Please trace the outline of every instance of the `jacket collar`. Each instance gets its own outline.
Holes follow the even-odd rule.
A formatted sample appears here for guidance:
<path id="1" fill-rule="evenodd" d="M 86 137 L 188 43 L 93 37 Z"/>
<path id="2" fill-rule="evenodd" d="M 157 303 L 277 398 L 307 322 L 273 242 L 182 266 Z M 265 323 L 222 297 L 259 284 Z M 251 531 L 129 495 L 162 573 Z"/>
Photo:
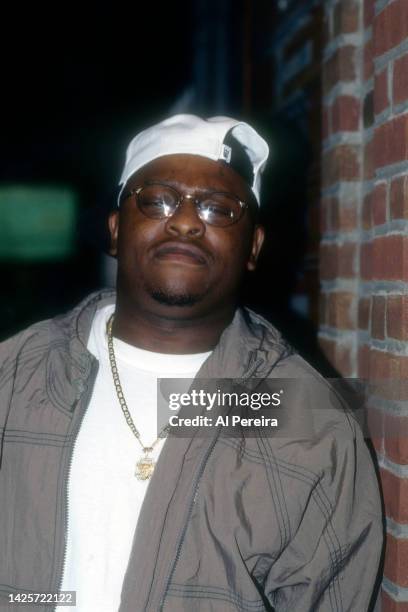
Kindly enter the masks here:
<path id="1" fill-rule="evenodd" d="M 230 325 L 223 332 L 217 345 L 198 373 L 196 377 L 207 378 L 231 378 L 266 377 L 277 362 L 293 351 L 275 328 L 261 316 L 248 309 L 238 308 Z M 59 335 L 63 335 L 69 343 L 69 348 L 73 361 L 86 377 L 93 357 L 86 349 L 94 315 L 98 309 L 115 302 L 116 294 L 114 290 L 105 289 L 92 294 L 85 299 L 67 315 L 55 318 L 52 322 Z"/>
<path id="2" fill-rule="evenodd" d="M 236 311 L 233 321 L 224 331 L 221 336 L 218 344 L 207 361 L 205 362 L 197 375 L 198 378 L 233 378 L 266 377 L 272 368 L 283 358 L 291 352 L 291 348 L 282 338 L 279 332 L 267 321 L 249 309 L 245 308 Z"/>

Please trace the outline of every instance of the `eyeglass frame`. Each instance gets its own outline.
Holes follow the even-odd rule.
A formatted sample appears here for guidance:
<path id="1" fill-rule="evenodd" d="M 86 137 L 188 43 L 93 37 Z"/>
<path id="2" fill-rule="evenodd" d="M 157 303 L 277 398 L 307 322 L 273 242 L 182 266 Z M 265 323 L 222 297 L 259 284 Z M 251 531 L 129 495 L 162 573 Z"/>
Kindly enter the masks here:
<path id="1" fill-rule="evenodd" d="M 208 225 L 215 227 L 229 227 L 241 220 L 246 210 L 249 206 L 248 202 L 243 201 L 237 196 L 231 193 L 227 192 L 213 191 L 206 193 L 206 197 L 216 194 L 225 195 L 234 199 L 240 206 L 240 215 L 230 223 L 221 226 L 209 223 L 204 219 L 202 219 L 199 213 L 198 205 L 201 199 L 197 199 L 193 194 L 181 194 L 178 190 L 171 186 L 164 183 L 156 182 L 152 182 L 145 185 L 135 187 L 123 195 L 122 200 L 128 199 L 130 197 L 135 196 L 136 203 L 139 210 L 146 218 L 154 219 L 154 217 L 149 217 L 140 207 L 138 203 L 138 196 L 142 190 L 148 187 L 156 185 L 168 188 L 176 193 L 178 197 L 174 212 L 170 215 L 157 218 L 156 220 L 170 219 L 177 211 L 184 199 L 192 200 L 195 204 L 197 215 L 201 221 Z"/>

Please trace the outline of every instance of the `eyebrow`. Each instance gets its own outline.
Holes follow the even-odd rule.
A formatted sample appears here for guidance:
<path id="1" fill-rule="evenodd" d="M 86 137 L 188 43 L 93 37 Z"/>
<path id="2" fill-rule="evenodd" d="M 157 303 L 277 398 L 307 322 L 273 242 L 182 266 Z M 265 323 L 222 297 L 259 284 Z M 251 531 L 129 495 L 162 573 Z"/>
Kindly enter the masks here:
<path id="1" fill-rule="evenodd" d="M 176 181 L 168 180 L 165 181 L 156 179 L 151 179 L 143 181 L 144 185 L 160 184 L 161 185 L 170 187 L 177 191 L 186 185 L 180 185 L 180 183 Z M 219 193 L 233 195 L 239 199 L 239 196 L 235 195 L 233 192 L 224 190 L 220 188 L 215 188 L 217 187 L 209 188 L 197 187 L 192 191 L 197 192 L 204 194 Z"/>

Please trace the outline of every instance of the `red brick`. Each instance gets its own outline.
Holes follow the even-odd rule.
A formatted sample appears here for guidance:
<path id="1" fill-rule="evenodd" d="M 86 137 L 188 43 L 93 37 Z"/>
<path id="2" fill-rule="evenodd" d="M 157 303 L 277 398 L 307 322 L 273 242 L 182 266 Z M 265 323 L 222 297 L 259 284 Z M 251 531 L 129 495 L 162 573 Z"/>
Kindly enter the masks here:
<path id="1" fill-rule="evenodd" d="M 339 231 L 351 231 L 357 227 L 357 217 L 358 203 L 355 201 L 337 201 L 337 205 L 336 209 L 337 213 L 337 224 L 336 229 Z"/>
<path id="2" fill-rule="evenodd" d="M 381 592 L 381 612 L 408 612 L 408 603 L 404 602 L 397 602 L 390 597 L 383 589 Z"/>
<path id="3" fill-rule="evenodd" d="M 375 238 L 372 244 L 373 251 L 372 254 L 372 278 L 380 280 L 395 280 L 408 281 L 408 237 L 401 235 L 390 235 L 388 236 Z"/>
<path id="4" fill-rule="evenodd" d="M 337 328 L 338 329 L 355 329 L 355 295 L 349 292 L 339 292 L 330 293 L 328 297 L 328 321 L 329 325 Z"/>
<path id="5" fill-rule="evenodd" d="M 336 4 L 334 8 L 333 21 L 334 35 L 337 36 L 341 34 L 346 34 L 356 32 L 359 27 L 359 8 L 357 2 L 354 0 L 343 0 Z"/>
<path id="6" fill-rule="evenodd" d="M 388 353 L 371 348 L 369 358 L 370 389 L 370 393 L 385 400 L 395 402 L 395 401 L 404 402 L 408 401 L 408 380 L 400 377 L 406 376 L 408 366 L 407 357 Z M 389 426 L 390 433 L 392 432 Z"/>
<path id="7" fill-rule="evenodd" d="M 363 202 L 362 219 L 363 229 L 367 229 L 366 230 L 371 228 L 371 201 L 372 193 L 367 193 L 364 198 Z"/>
<path id="8" fill-rule="evenodd" d="M 408 587 L 408 574 L 407 570 L 408 564 L 408 540 L 400 538 L 394 538 L 391 534 L 387 534 L 387 543 L 385 557 L 384 573 L 387 578 L 400 586 L 404 587 Z"/>
<path id="9" fill-rule="evenodd" d="M 390 207 L 391 219 L 401 218 L 408 218 L 408 176 L 402 176 L 393 180 L 391 184 Z"/>
<path id="10" fill-rule="evenodd" d="M 350 145 L 340 145 L 323 154 L 323 164 L 322 173 L 324 186 L 329 186 L 339 181 L 353 181 L 358 179 L 360 175 L 359 156 L 359 147 Z"/>
<path id="11" fill-rule="evenodd" d="M 375 17 L 373 27 L 373 37 L 375 41 L 375 56 L 381 55 L 402 42 L 408 35 L 408 2 L 405 0 L 397 0 L 391 2 Z"/>
<path id="12" fill-rule="evenodd" d="M 358 314 L 358 324 L 360 329 L 368 330 L 370 322 L 370 311 L 371 301 L 369 297 L 364 297 L 359 299 Z"/>
<path id="13" fill-rule="evenodd" d="M 405 54 L 404 56 L 398 59 L 394 62 L 393 83 L 393 103 L 398 104 L 407 101 L 408 97 L 408 54 Z"/>
<path id="14" fill-rule="evenodd" d="M 389 106 L 388 83 L 388 70 L 386 69 L 382 71 L 382 72 L 375 76 L 374 87 L 374 113 L 378 114 L 385 110 Z"/>
<path id="15" fill-rule="evenodd" d="M 339 223 L 338 214 L 339 202 L 338 198 L 334 197 L 323 197 L 321 200 L 321 204 L 320 227 L 322 232 L 333 232 L 339 230 Z"/>
<path id="16" fill-rule="evenodd" d="M 372 193 L 372 217 L 373 225 L 383 225 L 386 221 L 386 204 L 387 188 L 386 183 L 380 183 L 375 185 L 374 189 Z"/>
<path id="17" fill-rule="evenodd" d="M 391 367 L 391 363 L 389 358 L 389 354 L 385 352 L 376 350 L 371 348 L 369 357 L 370 357 L 369 369 L 370 371 L 370 378 L 373 382 L 378 381 L 386 380 L 391 378 L 395 378 L 395 371 L 399 368 Z"/>
<path id="18" fill-rule="evenodd" d="M 375 11 L 374 6 L 375 0 L 364 0 L 364 26 L 365 28 L 369 27 L 373 23 Z"/>
<path id="19" fill-rule="evenodd" d="M 397 522 L 405 524 L 408 523 L 408 480 L 399 478 L 390 472 L 382 468 L 381 473 L 381 480 L 384 498 L 386 515 L 390 518 Z"/>
<path id="20" fill-rule="evenodd" d="M 374 165 L 374 140 L 373 138 L 367 142 L 364 147 L 364 178 L 368 180 L 374 178 L 374 172 L 375 174 Z"/>
<path id="21" fill-rule="evenodd" d="M 344 377 L 351 377 L 353 373 L 353 357 L 352 350 L 350 347 L 342 345 L 337 345 L 334 364 L 333 364 L 340 374 Z"/>
<path id="22" fill-rule="evenodd" d="M 377 128 L 374 135 L 375 149 L 375 158 L 376 166 L 379 167 L 394 163 L 408 159 L 408 115 L 403 115 L 391 120 Z"/>
<path id="23" fill-rule="evenodd" d="M 326 209 L 327 219 L 327 230 L 332 232 L 343 231 L 347 231 L 355 228 L 357 221 L 355 207 L 351 210 L 342 204 L 337 197 L 326 197 L 322 199 L 322 206 Z"/>
<path id="24" fill-rule="evenodd" d="M 406 385 L 403 383 L 408 376 L 408 357 L 393 354 L 371 348 L 370 353 L 369 368 L 370 378 L 376 386 L 376 393 L 386 399 L 396 400 L 403 399 L 406 394 Z M 380 381 L 386 381 L 383 383 Z"/>
<path id="25" fill-rule="evenodd" d="M 357 75 L 356 68 L 356 58 L 357 50 L 355 46 L 347 45 L 346 46 L 338 48 L 333 54 L 325 63 L 323 67 L 323 90 L 326 95 L 338 82 L 349 82 L 355 79 Z"/>
<path id="26" fill-rule="evenodd" d="M 408 295 L 393 295 L 387 297 L 387 336 L 404 341 L 408 340 Z"/>
<path id="27" fill-rule="evenodd" d="M 365 379 L 369 378 L 370 356 L 370 348 L 366 345 L 360 345 L 358 349 L 358 374 L 360 378 L 365 378 Z"/>
<path id="28" fill-rule="evenodd" d="M 398 464 L 408 464 L 408 417 L 402 417 L 386 414 L 384 417 L 384 447 L 387 457 L 392 461 Z"/>
<path id="29" fill-rule="evenodd" d="M 360 272 L 362 279 L 367 280 L 371 279 L 372 273 L 372 242 L 365 242 L 360 245 Z"/>
<path id="30" fill-rule="evenodd" d="M 385 323 L 386 301 L 385 297 L 381 296 L 373 296 L 372 302 L 371 317 L 371 334 L 373 338 L 380 339 L 384 339 L 385 335 Z"/>
<path id="31" fill-rule="evenodd" d="M 356 131 L 359 129 L 360 107 L 360 101 L 356 98 L 352 96 L 347 96 L 338 96 L 333 104 L 331 109 L 332 123 L 332 132 L 335 133 L 341 131 Z"/>
<path id="32" fill-rule="evenodd" d="M 357 248 L 356 243 L 352 242 L 348 242 L 338 246 L 337 252 L 338 264 L 338 276 L 344 278 L 353 278 L 355 275 L 355 263 Z"/>
<path id="33" fill-rule="evenodd" d="M 374 68 L 373 55 L 374 47 L 372 39 L 370 39 L 364 44 L 363 55 L 363 75 L 365 82 L 372 77 L 374 73 Z"/>

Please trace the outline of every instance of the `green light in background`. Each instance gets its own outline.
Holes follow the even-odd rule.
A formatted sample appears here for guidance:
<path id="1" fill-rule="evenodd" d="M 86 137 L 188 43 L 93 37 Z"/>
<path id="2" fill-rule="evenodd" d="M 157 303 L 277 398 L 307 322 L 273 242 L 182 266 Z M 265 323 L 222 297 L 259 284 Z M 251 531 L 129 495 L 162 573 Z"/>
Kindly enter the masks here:
<path id="1" fill-rule="evenodd" d="M 78 203 L 76 192 L 69 188 L 48 186 L 37 186 L 11 185 L 0 187 L 0 259 L 5 260 L 41 261 L 65 259 L 71 255 L 74 249 L 77 211 Z"/>

